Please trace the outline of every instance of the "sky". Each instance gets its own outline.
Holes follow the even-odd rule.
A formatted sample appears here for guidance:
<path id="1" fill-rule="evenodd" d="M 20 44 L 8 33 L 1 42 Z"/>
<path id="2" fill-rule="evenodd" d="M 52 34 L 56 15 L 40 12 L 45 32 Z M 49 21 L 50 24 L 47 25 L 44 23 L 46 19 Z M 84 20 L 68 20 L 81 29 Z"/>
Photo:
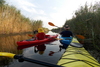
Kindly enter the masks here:
<path id="1" fill-rule="evenodd" d="M 65 21 L 71 19 L 74 14 L 74 12 L 80 8 L 80 6 L 84 6 L 86 2 L 90 5 L 90 4 L 94 4 L 95 2 L 99 2 L 100 0 L 5 0 L 7 4 L 15 6 L 15 7 L 22 12 L 20 13 L 26 17 L 30 18 L 32 20 L 42 20 L 43 22 L 43 27 L 50 28 L 48 29 L 56 28 L 47 24 L 49 23 L 47 22 L 51 22 L 55 24 L 56 26 L 61 27 L 65 24 Z"/>

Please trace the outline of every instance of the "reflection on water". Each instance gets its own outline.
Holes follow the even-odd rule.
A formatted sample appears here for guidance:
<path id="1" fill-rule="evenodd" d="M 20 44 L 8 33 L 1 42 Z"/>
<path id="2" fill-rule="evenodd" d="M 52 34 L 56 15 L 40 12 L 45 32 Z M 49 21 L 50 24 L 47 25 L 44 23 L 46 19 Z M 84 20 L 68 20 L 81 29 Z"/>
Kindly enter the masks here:
<path id="1" fill-rule="evenodd" d="M 0 44 L 1 48 L 0 46 L 0 52 L 10 52 L 16 54 L 20 54 L 21 56 L 21 54 L 26 57 L 29 58 L 38 60 L 48 62 L 55 64 L 56 64 L 65 50 L 66 49 L 62 49 L 62 51 L 59 47 L 59 45 L 62 45 L 58 42 L 60 41 L 55 41 L 48 43 L 39 45 L 31 46 L 33 45 L 30 46 L 18 47 L 16 43 L 18 41 L 29 39 L 32 38 L 26 35 L 28 34 L 23 34 L 25 35 L 20 35 L 10 36 L 4 37 L 0 37 Z M 33 67 L 31 66 L 38 67 L 45 67 L 34 63 L 25 62 L 27 61 L 21 63 L 14 59 L 12 59 L 4 57 L 0 57 L 0 67 L 30 67 L 28 66 Z"/>
<path id="2" fill-rule="evenodd" d="M 0 52 L 10 52 L 16 54 L 22 54 L 22 50 L 17 50 L 17 46 L 16 42 L 22 40 L 31 38 L 30 37 L 26 35 L 28 34 L 23 34 L 25 35 L 21 35 L 9 36 L 0 37 Z M 4 66 L 10 64 L 8 63 L 12 61 L 12 59 L 4 57 L 0 57 L 0 66 Z"/>
<path id="3" fill-rule="evenodd" d="M 45 44 L 40 44 L 42 45 L 38 45 L 34 46 L 34 52 L 37 53 L 38 52 L 41 56 L 43 54 L 46 48 Z"/>

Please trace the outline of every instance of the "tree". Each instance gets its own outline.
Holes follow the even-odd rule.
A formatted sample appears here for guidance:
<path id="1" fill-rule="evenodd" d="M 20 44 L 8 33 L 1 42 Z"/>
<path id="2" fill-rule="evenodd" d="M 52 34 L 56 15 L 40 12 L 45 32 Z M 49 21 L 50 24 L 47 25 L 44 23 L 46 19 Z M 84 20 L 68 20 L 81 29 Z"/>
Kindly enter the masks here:
<path id="1" fill-rule="evenodd" d="M 4 5 L 5 3 L 5 1 L 4 0 L 0 0 L 0 6 Z"/>

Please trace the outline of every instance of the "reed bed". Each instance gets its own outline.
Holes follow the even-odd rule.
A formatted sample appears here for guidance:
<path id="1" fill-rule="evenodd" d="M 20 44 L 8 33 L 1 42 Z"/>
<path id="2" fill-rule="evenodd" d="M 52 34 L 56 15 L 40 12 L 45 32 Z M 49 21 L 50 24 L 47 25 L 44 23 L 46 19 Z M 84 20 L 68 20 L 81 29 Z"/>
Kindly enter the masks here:
<path id="1" fill-rule="evenodd" d="M 32 38 L 30 37 L 26 34 L 22 34 L 24 35 L 16 35 L 12 36 L 0 37 L 0 52 L 8 52 L 13 53 L 19 55 L 21 55 L 23 51 L 22 50 L 18 50 L 17 47 L 17 46 L 16 42 L 19 41 L 26 39 Z M 3 66 L 8 65 L 12 62 L 13 62 L 13 59 L 5 57 L 0 57 L 0 67 L 5 67 Z"/>
<path id="2" fill-rule="evenodd" d="M 1 1 L 0 2 L 2 3 L 0 6 L 0 34 L 11 34 L 20 33 L 27 32 L 31 32 L 38 29 L 39 27 L 43 27 L 43 21 L 39 20 L 31 20 L 23 15 L 21 14 L 20 10 L 17 10 L 14 6 L 10 6 L 4 3 L 1 2 L 4 2 L 4 0 L 3 0 Z"/>

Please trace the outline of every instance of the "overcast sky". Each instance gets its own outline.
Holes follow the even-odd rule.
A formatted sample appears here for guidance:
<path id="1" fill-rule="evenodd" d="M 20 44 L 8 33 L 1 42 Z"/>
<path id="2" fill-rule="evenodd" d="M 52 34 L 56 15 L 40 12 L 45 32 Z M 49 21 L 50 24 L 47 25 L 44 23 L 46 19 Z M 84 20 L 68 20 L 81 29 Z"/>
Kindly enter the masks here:
<path id="1" fill-rule="evenodd" d="M 92 3 L 93 5 L 95 2 L 99 2 L 100 0 L 5 0 L 9 5 L 13 5 L 14 6 L 21 11 L 21 13 L 25 16 L 31 18 L 29 19 L 38 20 L 42 20 L 43 22 L 43 26 L 52 29 L 50 28 L 55 28 L 53 27 L 48 25 L 48 22 L 51 22 L 60 27 L 63 26 L 66 20 L 67 18 L 67 20 L 71 19 L 74 14 L 74 12 L 80 8 L 80 6 L 84 6 L 87 1 L 88 4 Z"/>

